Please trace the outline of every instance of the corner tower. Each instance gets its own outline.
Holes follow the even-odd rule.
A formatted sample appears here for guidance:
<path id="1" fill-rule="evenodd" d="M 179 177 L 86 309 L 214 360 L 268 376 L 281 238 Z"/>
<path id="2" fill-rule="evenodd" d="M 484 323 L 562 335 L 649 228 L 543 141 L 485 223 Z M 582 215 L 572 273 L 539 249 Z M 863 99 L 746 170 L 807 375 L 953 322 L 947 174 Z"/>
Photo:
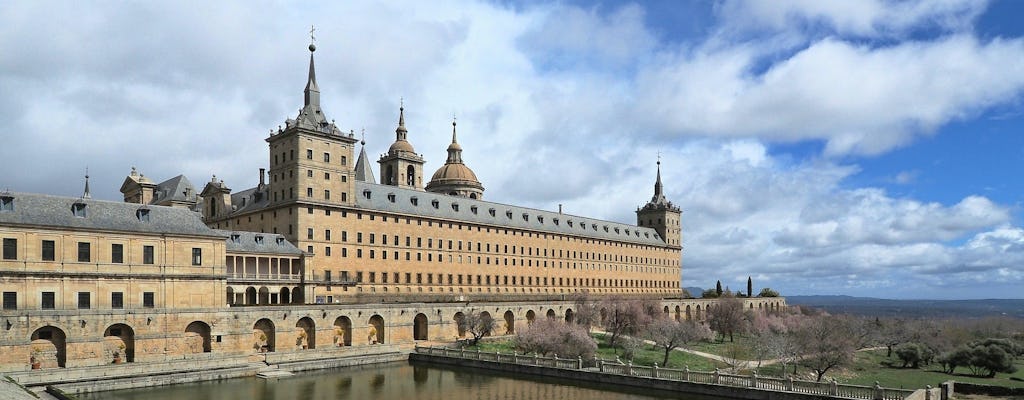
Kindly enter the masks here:
<path id="1" fill-rule="evenodd" d="M 332 120 L 328 120 L 321 108 L 319 87 L 316 80 L 314 59 L 315 45 L 309 44 L 310 54 L 308 76 L 304 91 L 304 104 L 295 118 L 286 120 L 284 128 L 279 127 L 272 131 L 266 140 L 269 146 L 269 176 L 266 196 L 272 206 L 298 203 L 328 205 L 351 205 L 354 201 L 354 151 L 356 140 L 353 133 L 342 132 Z"/>
<path id="2" fill-rule="evenodd" d="M 474 173 L 462 160 L 462 147 L 457 143 L 456 122 L 453 122 L 452 142 L 447 150 L 448 156 L 445 164 L 434 173 L 431 180 L 426 186 L 425 191 L 457 196 L 467 197 L 473 199 L 482 199 L 484 189 Z"/>
<path id="3" fill-rule="evenodd" d="M 388 153 L 382 155 L 378 162 L 380 164 L 381 184 L 410 189 L 423 190 L 422 171 L 424 160 L 422 156 L 418 155 L 407 139 L 408 132 L 405 126 L 404 115 L 404 103 L 400 108 L 399 122 L 396 131 L 396 140 L 390 147 Z"/>
<path id="4" fill-rule="evenodd" d="M 657 175 L 654 194 L 651 200 L 645 205 L 637 209 L 637 225 L 643 227 L 647 227 L 655 229 L 665 242 L 666 246 L 681 247 L 681 229 L 680 225 L 681 209 L 665 198 L 663 191 L 663 187 L 660 174 L 660 159 L 657 163 Z"/>

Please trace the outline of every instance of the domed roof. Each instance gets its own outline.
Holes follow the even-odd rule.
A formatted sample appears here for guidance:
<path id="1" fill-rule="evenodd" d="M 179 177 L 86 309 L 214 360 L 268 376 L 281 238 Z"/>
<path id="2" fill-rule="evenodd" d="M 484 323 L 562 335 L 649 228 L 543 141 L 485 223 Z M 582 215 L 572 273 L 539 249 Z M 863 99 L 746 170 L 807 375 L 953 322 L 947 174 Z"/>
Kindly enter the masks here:
<path id="1" fill-rule="evenodd" d="M 389 148 L 389 154 L 398 151 L 402 151 L 406 152 L 415 153 L 413 146 L 406 140 L 400 140 L 395 141 Z"/>
<path id="2" fill-rule="evenodd" d="M 431 184 L 438 184 L 447 183 L 455 181 L 479 184 L 479 182 L 474 172 L 464 164 L 460 163 L 446 163 L 437 170 L 433 175 L 431 179 Z"/>

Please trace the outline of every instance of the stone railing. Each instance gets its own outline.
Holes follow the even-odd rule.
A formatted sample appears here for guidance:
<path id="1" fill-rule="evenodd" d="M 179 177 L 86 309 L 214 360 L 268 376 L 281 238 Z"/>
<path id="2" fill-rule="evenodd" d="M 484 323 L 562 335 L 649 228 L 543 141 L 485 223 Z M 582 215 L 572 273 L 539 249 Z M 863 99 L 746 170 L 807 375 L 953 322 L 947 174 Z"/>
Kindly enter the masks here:
<path id="1" fill-rule="evenodd" d="M 550 357 L 512 353 L 486 352 L 438 347 L 422 347 L 416 346 L 415 351 L 420 354 L 521 365 L 580 370 L 587 369 L 592 372 L 697 383 L 756 389 L 771 391 L 788 392 L 847 399 L 870 400 L 904 400 L 915 391 L 882 387 L 877 383 L 873 386 L 865 386 L 840 384 L 834 380 L 827 382 L 819 382 L 765 377 L 761 377 L 754 373 L 750 375 L 725 374 L 720 371 L 693 371 L 688 368 L 680 369 L 661 368 L 657 366 L 635 366 L 630 363 L 598 359 L 584 361 L 582 358 L 560 358 L 556 355 Z"/>

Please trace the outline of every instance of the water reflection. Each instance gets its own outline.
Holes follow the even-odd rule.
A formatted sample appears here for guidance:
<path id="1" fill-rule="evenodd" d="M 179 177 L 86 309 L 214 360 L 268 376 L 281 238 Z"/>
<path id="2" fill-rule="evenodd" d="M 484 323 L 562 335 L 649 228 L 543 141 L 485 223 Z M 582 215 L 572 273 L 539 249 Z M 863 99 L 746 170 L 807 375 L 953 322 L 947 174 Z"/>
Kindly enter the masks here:
<path id="1" fill-rule="evenodd" d="M 581 384 L 545 378 L 504 375 L 485 370 L 443 367 L 419 364 L 413 365 L 404 362 L 311 372 L 302 372 L 294 377 L 269 382 L 258 378 L 246 378 L 162 387 L 96 393 L 79 397 L 83 399 L 150 400 L 188 399 L 193 400 L 219 399 L 234 400 L 269 400 L 384 399 L 413 400 L 487 399 L 545 400 L 570 399 L 616 400 L 622 399 L 645 400 L 680 398 L 678 394 L 617 386 L 596 384 Z M 719 399 L 686 395 L 689 400 L 715 400 Z"/>

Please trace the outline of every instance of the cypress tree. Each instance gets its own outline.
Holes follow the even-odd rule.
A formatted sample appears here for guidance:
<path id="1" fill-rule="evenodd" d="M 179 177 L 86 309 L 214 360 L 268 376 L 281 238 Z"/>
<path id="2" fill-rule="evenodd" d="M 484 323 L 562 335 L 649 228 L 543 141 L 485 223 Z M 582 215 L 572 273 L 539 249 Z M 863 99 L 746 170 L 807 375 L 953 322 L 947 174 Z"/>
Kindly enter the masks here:
<path id="1" fill-rule="evenodd" d="M 747 287 L 747 297 L 752 298 L 752 280 L 750 276 L 748 276 Z"/>
<path id="2" fill-rule="evenodd" d="M 716 293 L 720 296 L 723 292 L 722 286 L 720 280 L 718 280 L 716 284 Z"/>

